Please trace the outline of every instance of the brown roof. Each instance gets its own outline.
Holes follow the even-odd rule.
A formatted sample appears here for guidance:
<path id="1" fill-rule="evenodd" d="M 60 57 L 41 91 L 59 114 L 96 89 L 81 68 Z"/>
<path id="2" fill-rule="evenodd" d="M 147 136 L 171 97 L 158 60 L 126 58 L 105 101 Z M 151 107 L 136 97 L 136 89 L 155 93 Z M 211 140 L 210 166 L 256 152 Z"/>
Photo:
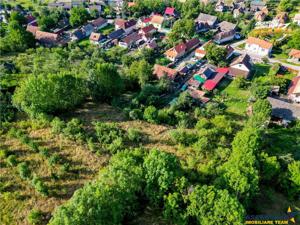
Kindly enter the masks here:
<path id="1" fill-rule="evenodd" d="M 187 51 L 188 51 L 197 46 L 200 42 L 198 38 L 195 38 L 191 39 L 185 43 Z"/>
<path id="2" fill-rule="evenodd" d="M 124 42 L 128 44 L 130 44 L 130 43 L 138 41 L 140 38 L 141 40 L 141 36 L 137 33 L 135 32 L 131 34 L 126 37 L 121 41 Z"/>
<path id="3" fill-rule="evenodd" d="M 127 21 L 123 19 L 116 19 L 115 22 L 116 25 L 123 29 L 126 29 L 135 25 L 136 23 L 136 21 L 134 20 L 129 20 Z"/>
<path id="4" fill-rule="evenodd" d="M 35 36 L 37 31 L 39 30 L 39 27 L 30 25 L 27 25 L 26 31 L 27 31 L 31 33 Z"/>
<path id="5" fill-rule="evenodd" d="M 247 44 L 252 44 L 259 45 L 261 48 L 268 49 L 272 48 L 273 44 L 272 46 L 272 43 L 269 42 L 258 38 L 252 37 L 248 37 L 247 42 L 246 40 Z"/>
<path id="6" fill-rule="evenodd" d="M 152 15 L 151 22 L 151 23 L 160 24 L 161 25 L 163 23 L 164 19 L 164 17 L 159 15 L 154 15 L 153 17 Z"/>
<path id="7" fill-rule="evenodd" d="M 289 56 L 293 58 L 296 58 L 300 59 L 300 50 L 294 49 L 293 49 L 289 52 Z"/>
<path id="8" fill-rule="evenodd" d="M 43 42 L 53 44 L 58 41 L 58 36 L 59 38 L 58 34 L 56 34 L 48 32 L 40 31 L 36 31 L 36 33 L 35 38 L 40 41 Z"/>
<path id="9" fill-rule="evenodd" d="M 150 25 L 145 27 L 141 29 L 142 32 L 146 34 L 153 31 L 153 30 L 157 30 L 156 29 L 151 23 Z"/>
<path id="10" fill-rule="evenodd" d="M 248 77 L 250 73 L 247 71 L 235 68 L 230 67 L 229 70 L 229 75 L 233 76 L 234 77 L 241 77 L 248 78 Z"/>
<path id="11" fill-rule="evenodd" d="M 106 23 L 107 21 L 107 20 L 101 17 L 100 17 L 96 19 L 91 22 L 93 26 L 99 27 Z"/>
<path id="12" fill-rule="evenodd" d="M 220 23 L 219 22 L 218 27 L 219 27 L 221 31 L 230 31 L 236 29 L 236 26 L 238 25 L 225 21 L 224 21 Z"/>
<path id="13" fill-rule="evenodd" d="M 289 96 L 291 94 L 300 93 L 300 75 L 297 76 L 293 78 L 289 88 L 288 91 Z"/>
<path id="14" fill-rule="evenodd" d="M 154 68 L 153 74 L 157 76 L 158 80 L 159 79 L 165 76 L 166 76 L 171 79 L 174 80 L 178 72 L 177 70 L 173 69 L 163 66 L 156 64 L 155 63 Z"/>

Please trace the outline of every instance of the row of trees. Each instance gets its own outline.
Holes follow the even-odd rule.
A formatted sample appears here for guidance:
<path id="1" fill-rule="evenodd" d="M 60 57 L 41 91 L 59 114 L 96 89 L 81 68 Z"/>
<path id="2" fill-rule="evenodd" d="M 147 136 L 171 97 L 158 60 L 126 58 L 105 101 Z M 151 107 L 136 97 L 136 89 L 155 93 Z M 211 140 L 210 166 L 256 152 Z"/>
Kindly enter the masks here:
<path id="1" fill-rule="evenodd" d="M 149 201 L 150 205 L 158 207 L 163 206 L 164 216 L 170 221 L 180 224 L 190 224 L 196 221 L 201 224 L 242 224 L 245 211 L 242 206 L 235 197 L 231 196 L 227 190 L 220 190 L 212 186 L 191 186 L 187 180 L 182 175 L 178 159 L 174 155 L 153 149 L 148 154 L 140 149 L 135 150 L 125 151 L 117 154 L 112 158 L 108 167 L 100 172 L 99 178 L 95 182 L 86 185 L 81 189 L 75 192 L 74 196 L 65 204 L 59 207 L 55 212 L 49 224 L 119 224 L 130 219 L 145 207 L 145 200 Z"/>

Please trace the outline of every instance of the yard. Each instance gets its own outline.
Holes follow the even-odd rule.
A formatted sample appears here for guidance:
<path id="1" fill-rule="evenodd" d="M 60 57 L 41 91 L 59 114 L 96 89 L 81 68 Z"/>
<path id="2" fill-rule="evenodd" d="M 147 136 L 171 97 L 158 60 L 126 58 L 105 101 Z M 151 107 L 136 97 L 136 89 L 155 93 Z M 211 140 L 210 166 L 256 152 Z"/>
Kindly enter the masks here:
<path id="1" fill-rule="evenodd" d="M 109 24 L 103 28 L 99 29 L 99 32 L 104 35 L 107 35 L 113 31 L 114 31 L 115 27 L 113 26 L 115 25 Z"/>
<path id="2" fill-rule="evenodd" d="M 226 96 L 225 99 L 224 104 L 226 105 L 228 114 L 233 116 L 237 118 L 241 118 L 241 119 L 245 117 L 248 104 L 248 100 L 250 96 L 250 92 L 247 88 L 247 90 L 243 90 L 235 86 L 233 82 L 229 79 L 225 79 L 219 84 L 218 89 L 222 94 Z"/>

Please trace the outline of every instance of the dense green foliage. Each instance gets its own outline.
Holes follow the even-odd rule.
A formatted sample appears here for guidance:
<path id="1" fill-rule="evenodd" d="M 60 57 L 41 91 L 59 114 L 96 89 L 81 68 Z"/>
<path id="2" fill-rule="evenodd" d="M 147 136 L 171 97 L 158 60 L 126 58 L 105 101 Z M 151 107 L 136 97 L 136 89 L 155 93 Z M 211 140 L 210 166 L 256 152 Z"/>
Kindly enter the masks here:
<path id="1" fill-rule="evenodd" d="M 50 74 L 48 75 L 30 76 L 18 87 L 14 94 L 13 98 L 13 102 L 15 106 L 33 116 L 39 113 L 49 113 L 51 114 L 59 112 L 63 112 L 65 110 L 70 110 L 83 101 L 86 95 L 86 88 L 83 80 L 79 79 L 67 74 Z"/>

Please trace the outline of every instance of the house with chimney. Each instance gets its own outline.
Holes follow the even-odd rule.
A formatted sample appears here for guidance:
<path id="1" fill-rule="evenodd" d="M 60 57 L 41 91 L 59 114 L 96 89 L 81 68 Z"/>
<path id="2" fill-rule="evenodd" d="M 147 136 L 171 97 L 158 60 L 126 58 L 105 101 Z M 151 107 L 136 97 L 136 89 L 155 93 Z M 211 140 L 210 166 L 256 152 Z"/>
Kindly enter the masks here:
<path id="1" fill-rule="evenodd" d="M 230 75 L 232 77 L 242 77 L 246 79 L 247 79 L 251 76 L 251 72 L 253 67 L 253 63 L 250 56 L 246 54 L 243 54 L 233 60 L 229 67 L 229 70 L 228 75 Z"/>
<path id="2" fill-rule="evenodd" d="M 107 39 L 105 35 L 103 35 L 100 33 L 92 32 L 89 38 L 90 42 L 90 43 L 95 44 L 100 44 L 100 43 L 105 41 Z"/>
<path id="3" fill-rule="evenodd" d="M 160 31 L 162 30 L 164 21 L 165 21 L 165 18 L 163 16 L 159 15 L 154 15 L 151 17 L 150 24 L 151 24 Z"/>
<path id="4" fill-rule="evenodd" d="M 296 63 L 300 63 L 300 50 L 295 49 L 291 49 L 291 51 L 289 53 L 289 57 L 288 61 Z"/>
<path id="5" fill-rule="evenodd" d="M 167 7 L 165 10 L 164 14 L 166 17 L 170 17 L 177 18 L 179 17 L 179 13 L 177 11 L 174 7 Z"/>
<path id="6" fill-rule="evenodd" d="M 263 57 L 265 56 L 266 57 L 270 55 L 272 50 L 273 44 L 269 42 L 258 38 L 252 37 L 248 37 L 248 38 L 246 41 L 245 49 L 249 55 L 250 54 L 257 55 Z"/>
<path id="7" fill-rule="evenodd" d="M 94 27 L 95 30 L 98 30 L 103 28 L 107 26 L 108 25 L 108 21 L 105 19 L 101 17 L 100 17 L 96 19 L 91 22 L 91 23 Z"/>
<path id="8" fill-rule="evenodd" d="M 133 47 L 135 45 L 139 45 L 139 41 L 140 42 L 143 40 L 142 35 L 141 35 L 136 32 L 134 32 L 130 34 L 124 38 L 120 41 L 119 40 L 119 45 L 120 47 L 129 48 Z"/>

